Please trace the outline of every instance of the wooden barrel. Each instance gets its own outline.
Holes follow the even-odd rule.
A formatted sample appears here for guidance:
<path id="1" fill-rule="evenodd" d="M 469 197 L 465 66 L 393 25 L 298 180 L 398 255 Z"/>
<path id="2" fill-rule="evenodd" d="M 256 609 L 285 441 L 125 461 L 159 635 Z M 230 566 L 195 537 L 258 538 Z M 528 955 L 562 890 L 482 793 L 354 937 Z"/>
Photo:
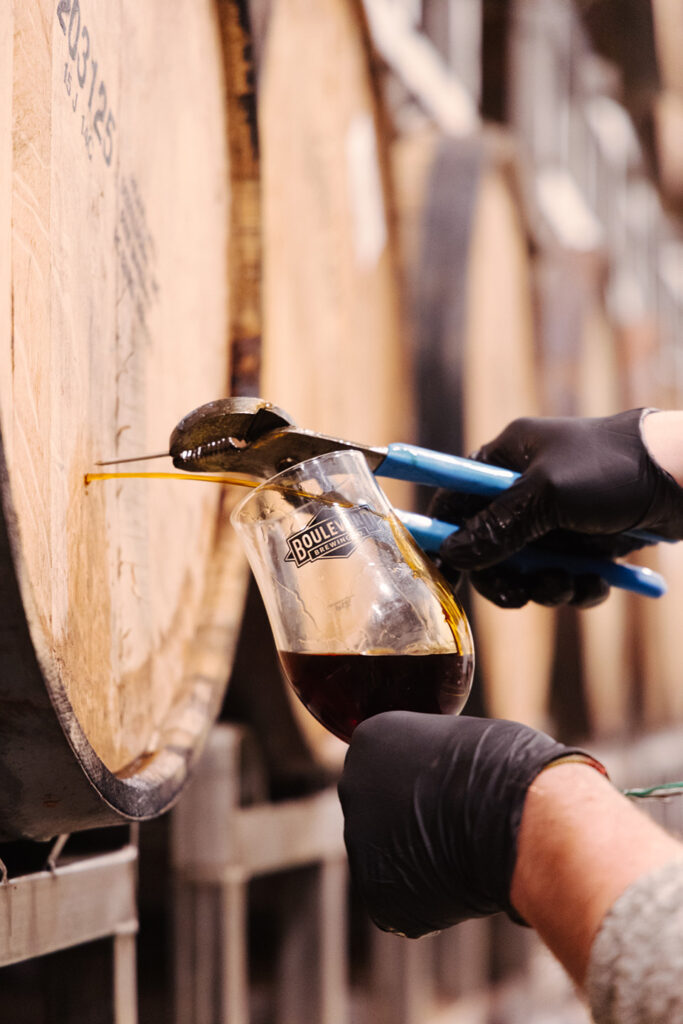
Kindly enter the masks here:
<path id="1" fill-rule="evenodd" d="M 683 134 L 683 73 L 680 56 L 683 39 L 683 11 L 680 4 L 671 3 L 666 0 L 652 0 L 652 10 L 655 48 L 659 88 L 653 99 L 653 116 L 658 176 L 660 184 L 669 201 L 674 204 L 679 215 L 683 207 L 683 148 L 681 141 Z"/>
<path id="2" fill-rule="evenodd" d="M 398 139 L 391 152 L 397 198 L 396 215 L 399 222 L 414 349 L 417 361 L 421 443 L 464 455 L 495 436 L 515 415 L 532 415 L 539 410 L 528 241 L 516 187 L 514 153 L 507 135 L 483 133 L 471 138 L 448 138 L 429 128 Z M 485 689 L 487 711 L 494 716 L 512 718 L 538 726 L 547 722 L 554 625 L 554 612 L 535 606 L 505 611 L 474 594 L 472 611 L 477 663 L 477 683 Z"/>
<path id="3" fill-rule="evenodd" d="M 13 57 L 13 16 L 12 5 L 4 4 L 0 10 L 0 274 L 0 339 L 5 339 L 11 331 L 12 314 L 11 261 L 11 235 L 12 213 L 11 191 L 12 161 L 12 79 Z"/>
<path id="4" fill-rule="evenodd" d="M 605 416 L 619 411 L 623 408 L 622 379 L 614 329 L 606 314 L 604 293 L 607 271 L 605 256 L 599 250 L 580 251 L 547 244 L 535 258 L 535 273 L 541 346 L 541 375 L 545 414 L 556 416 Z M 607 601 L 595 608 L 577 611 L 571 629 L 578 634 L 578 658 L 575 664 L 557 666 L 557 682 L 565 691 L 562 702 L 566 707 L 571 700 L 585 704 L 585 726 L 593 736 L 605 737 L 622 734 L 631 728 L 634 685 L 630 595 L 613 588 Z M 579 724 L 581 716 L 577 714 L 574 720 Z"/>
<path id="5" fill-rule="evenodd" d="M 681 603 L 683 599 L 683 543 L 673 545 L 661 544 L 654 548 L 644 549 L 640 558 L 635 555 L 629 557 L 659 572 L 665 577 L 668 588 L 666 596 L 656 601 L 639 599 L 632 612 L 632 629 L 635 640 L 639 690 L 640 724 L 649 729 L 683 721 L 683 696 L 678 639 Z M 681 408 L 682 397 L 676 390 L 675 352 L 667 353 L 658 324 L 654 317 L 643 317 L 619 324 L 618 335 L 626 379 L 625 404 L 632 407 Z"/>
<path id="6" fill-rule="evenodd" d="M 362 6 L 357 0 L 281 0 L 273 5 L 265 34 L 259 76 L 259 130 L 261 154 L 264 261 L 264 328 L 262 394 L 287 410 L 297 423 L 311 429 L 372 444 L 412 440 L 412 407 L 408 365 L 400 323 L 392 230 L 387 215 L 385 141 Z M 345 747 L 325 732 L 295 701 L 294 710 L 316 758 L 338 763 Z M 410 502 L 407 486 L 385 487 L 395 504 Z"/>
<path id="7" fill-rule="evenodd" d="M 271 392 L 302 426 L 379 444 L 403 438 L 412 423 L 405 352 L 401 343 L 390 226 L 387 220 L 384 141 L 361 4 L 344 0 L 322 0 L 314 6 L 304 0 L 281 0 L 274 7 L 269 26 L 259 90 L 262 157 L 264 256 L 264 320 L 263 391 Z"/>
<path id="8" fill-rule="evenodd" d="M 680 657 L 677 643 L 679 611 L 683 597 L 683 544 L 660 546 L 656 552 L 648 553 L 648 564 L 666 576 L 669 590 L 665 599 L 656 603 L 656 607 L 647 606 L 634 624 L 638 632 L 642 669 L 641 703 L 644 723 L 650 727 L 683 720 L 683 688 L 681 684 Z M 659 183 L 667 204 L 680 218 L 683 208 L 683 71 L 680 54 L 683 37 L 683 11 L 680 4 L 672 4 L 662 0 L 651 0 L 659 89 L 654 98 L 654 127 Z M 621 335 L 630 368 L 631 403 L 680 409 L 683 396 L 677 387 L 676 354 L 667 350 L 681 340 L 677 338 L 662 339 L 662 326 L 652 317 L 623 325 Z M 663 369 L 667 364 L 671 371 L 668 377 Z"/>
<path id="9" fill-rule="evenodd" d="M 13 37 L 0 32 L 0 128 L 6 125 L 11 90 L 13 164 L 11 195 L 0 198 L 0 350 L 2 665 L 0 688 L 0 838 L 47 838 L 57 833 L 161 813 L 178 794 L 216 714 L 228 676 L 244 595 L 247 571 L 228 522 L 232 497 L 209 485 L 127 480 L 83 485 L 96 460 L 166 450 L 171 429 L 183 413 L 227 391 L 232 377 L 257 391 L 258 341 L 249 338 L 249 316 L 239 314 L 255 297 L 236 293 L 235 268 L 249 263 L 238 225 L 249 164 L 235 155 L 249 150 L 248 89 L 242 5 L 235 0 L 180 0 L 172 4 L 126 0 L 41 0 L 14 7 Z M 0 171 L 8 168 L 7 133 L 0 131 Z"/>

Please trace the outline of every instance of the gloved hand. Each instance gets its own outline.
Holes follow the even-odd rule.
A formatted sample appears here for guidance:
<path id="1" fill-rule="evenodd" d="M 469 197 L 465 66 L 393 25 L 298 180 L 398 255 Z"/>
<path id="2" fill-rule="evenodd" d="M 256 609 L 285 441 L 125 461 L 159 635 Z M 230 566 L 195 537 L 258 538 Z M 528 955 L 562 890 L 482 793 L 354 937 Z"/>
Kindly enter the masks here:
<path id="1" fill-rule="evenodd" d="M 527 789 L 540 771 L 552 762 L 574 755 L 604 772 L 604 768 L 588 755 L 558 743 L 546 735 L 516 722 L 393 711 L 374 716 L 356 728 L 346 758 L 339 794 L 345 817 L 345 838 L 352 878 L 377 926 L 412 937 L 445 928 L 466 919 L 506 911 L 514 920 L 520 920 L 510 903 L 509 892 L 516 860 L 518 834 Z"/>
<path id="2" fill-rule="evenodd" d="M 446 574 L 470 570 L 473 585 L 488 598 L 506 607 L 519 607 L 531 599 L 543 604 L 573 603 L 585 607 L 599 602 L 609 593 L 609 588 L 598 576 L 573 577 L 570 573 L 554 569 L 527 575 L 500 563 L 529 543 L 544 538 L 538 545 L 598 557 L 617 558 L 642 545 L 621 533 L 636 528 L 651 530 L 669 538 L 683 538 L 683 490 L 651 457 L 643 441 L 640 427 L 643 410 L 634 410 L 603 418 L 516 419 L 499 436 L 474 455 L 477 460 L 523 473 L 513 486 L 490 501 L 441 490 L 436 494 L 429 511 L 430 515 L 464 525 L 442 544 L 439 555 Z"/>

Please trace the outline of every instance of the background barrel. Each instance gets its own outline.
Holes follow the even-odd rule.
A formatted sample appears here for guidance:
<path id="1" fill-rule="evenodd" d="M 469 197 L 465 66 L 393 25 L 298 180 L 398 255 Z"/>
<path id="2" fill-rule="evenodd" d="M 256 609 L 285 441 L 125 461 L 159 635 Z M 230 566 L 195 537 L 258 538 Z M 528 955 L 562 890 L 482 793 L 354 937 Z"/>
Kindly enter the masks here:
<path id="1" fill-rule="evenodd" d="M 659 87 L 653 102 L 653 119 L 659 180 L 669 202 L 674 205 L 679 216 L 683 208 L 683 73 L 680 56 L 680 40 L 683 33 L 683 11 L 680 5 L 669 3 L 665 0 L 652 0 L 652 10 L 654 38 Z"/>
<path id="2" fill-rule="evenodd" d="M 544 414 L 552 416 L 603 416 L 622 410 L 623 385 L 615 330 L 608 317 L 605 300 L 607 265 L 605 254 L 599 248 L 580 250 L 546 240 L 533 260 L 540 344 L 540 362 Z M 630 640 L 633 603 L 627 593 L 613 588 L 607 601 L 597 607 L 585 610 L 565 609 L 560 628 L 557 678 L 566 717 L 579 729 L 600 737 L 624 734 L 633 726 L 634 649 Z M 639 597 L 635 602 L 641 609 L 649 600 Z M 571 637 L 577 638 L 572 652 Z"/>
<path id="3" fill-rule="evenodd" d="M 242 608 L 246 571 L 227 519 L 233 498 L 214 486 L 148 480 L 83 483 L 96 460 L 167 450 L 169 432 L 183 413 L 227 391 L 236 367 L 230 348 L 241 299 L 229 285 L 241 191 L 231 186 L 237 132 L 250 145 L 245 115 L 235 116 L 247 82 L 238 3 L 188 0 L 173 4 L 88 0 L 45 0 L 15 7 L 13 44 L 2 34 L 0 124 L 6 123 L 11 73 L 12 189 L 0 204 L 0 424 L 2 436 L 2 631 L 0 836 L 37 838 L 119 819 L 156 815 L 176 797 L 221 703 Z M 253 341 L 251 363 L 238 365 L 255 390 L 258 366 Z M 7 134 L 0 131 L 0 163 L 8 166 Z"/>
<path id="4" fill-rule="evenodd" d="M 259 78 L 259 128 L 261 155 L 264 261 L 263 298 L 264 322 L 262 394 L 287 410 L 297 423 L 307 428 L 375 445 L 412 440 L 412 407 L 409 368 L 399 314 L 394 241 L 387 208 L 386 144 L 362 5 L 354 0 L 282 0 L 273 6 L 262 45 Z M 345 748 L 321 729 L 294 697 L 294 711 L 317 757 L 339 761 Z M 411 501 L 409 487 L 387 483 L 386 490 L 397 505 Z"/>
<path id="5" fill-rule="evenodd" d="M 392 148 L 392 160 L 410 326 L 417 364 L 417 394 L 421 443 L 464 455 L 493 437 L 515 416 L 539 411 L 539 393 L 536 367 L 529 243 L 517 188 L 514 150 L 507 134 L 492 131 L 455 139 L 424 125 L 421 130 L 399 136 Z M 537 606 L 512 611 L 500 609 L 473 593 L 472 610 L 477 662 L 477 685 L 484 687 L 488 713 L 543 725 L 547 716 L 554 630 L 554 613 Z"/>
<path id="6" fill-rule="evenodd" d="M 0 11 L 0 183 L 0 268 L 0 338 L 5 339 L 10 337 L 12 328 L 11 241 L 12 207 L 11 196 L 12 162 L 12 81 L 13 59 L 13 11 L 11 5 L 5 4 Z"/>
<path id="7" fill-rule="evenodd" d="M 632 622 L 639 687 L 638 701 L 641 726 L 649 730 L 683 721 L 683 689 L 681 685 L 680 653 L 678 636 L 681 602 L 683 598 L 683 544 L 659 544 L 655 549 L 644 549 L 640 561 L 664 575 L 668 589 L 664 600 L 639 602 L 634 608 Z M 642 316 L 620 324 L 618 333 L 625 384 L 626 405 L 633 407 L 647 407 L 680 409 L 682 399 L 676 374 L 676 354 L 660 323 L 654 317 Z"/>

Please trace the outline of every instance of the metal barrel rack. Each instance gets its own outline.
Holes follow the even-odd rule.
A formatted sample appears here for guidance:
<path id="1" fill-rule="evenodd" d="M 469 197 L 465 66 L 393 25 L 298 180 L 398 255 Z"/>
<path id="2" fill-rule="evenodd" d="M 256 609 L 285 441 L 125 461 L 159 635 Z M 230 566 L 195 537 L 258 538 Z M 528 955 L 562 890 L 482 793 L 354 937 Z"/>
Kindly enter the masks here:
<path id="1" fill-rule="evenodd" d="M 133 826 L 126 843 L 118 848 L 87 856 L 72 857 L 62 854 L 69 836 L 60 836 L 55 842 L 44 869 L 10 878 L 4 865 L 0 891 L 0 969 L 62 951 L 73 950 L 73 955 L 60 980 L 60 1024 L 68 1024 L 82 1018 L 74 1007 L 82 1004 L 84 962 L 79 964 L 79 947 L 107 939 L 111 950 L 96 977 L 89 976 L 88 984 L 97 986 L 98 1009 L 113 1024 L 137 1024 L 136 936 L 138 931 L 137 886 L 138 853 L 136 831 Z M 3 989 L 4 994 L 0 1002 L 0 1017 L 5 1018 L 7 989 Z"/>
<path id="2" fill-rule="evenodd" d="M 307 868 L 299 877 L 278 967 L 277 996 L 277 1024 L 307 1019 L 322 1024 L 340 1024 L 348 1018 L 348 989 L 346 975 L 346 869 L 341 810 L 334 787 L 306 797 L 274 803 L 265 801 L 257 753 L 246 729 L 221 724 L 214 729 L 196 776 L 172 814 L 172 859 L 174 878 L 176 1024 L 247 1024 L 249 1017 L 249 962 L 247 917 L 250 880 L 297 867 Z"/>

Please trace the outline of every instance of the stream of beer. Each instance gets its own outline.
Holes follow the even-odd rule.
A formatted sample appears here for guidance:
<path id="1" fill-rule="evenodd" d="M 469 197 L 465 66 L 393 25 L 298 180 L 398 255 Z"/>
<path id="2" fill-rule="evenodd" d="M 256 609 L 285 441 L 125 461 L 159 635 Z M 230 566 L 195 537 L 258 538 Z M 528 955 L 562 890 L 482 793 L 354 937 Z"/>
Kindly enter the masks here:
<path id="1" fill-rule="evenodd" d="M 227 474 L 216 475 L 204 474 L 199 475 L 178 473 L 148 472 L 123 472 L 89 473 L 84 474 L 84 483 L 87 488 L 92 482 L 114 479 L 162 479 L 217 483 L 245 487 L 254 489 L 261 486 L 265 486 L 300 498 L 313 500 L 324 504 L 340 506 L 344 508 L 353 508 L 354 504 L 334 496 L 328 497 L 318 494 L 313 494 L 294 487 L 276 483 L 268 483 L 264 481 L 256 481 L 243 477 Z M 368 509 L 375 514 L 380 515 L 373 510 Z"/>
<path id="2" fill-rule="evenodd" d="M 109 472 L 105 473 L 85 473 L 84 482 L 87 487 L 92 482 L 113 479 L 132 479 L 143 478 L 185 480 L 189 480 L 197 482 L 205 482 L 229 484 L 253 488 L 259 486 L 258 482 L 244 478 L 225 475 L 198 475 L 174 473 L 152 472 Z"/>
<path id="3" fill-rule="evenodd" d="M 457 650 L 461 651 L 458 626 L 462 613 L 450 589 L 428 559 L 419 557 L 419 548 L 395 516 L 386 516 L 366 506 L 367 510 L 388 522 L 401 555 L 416 576 L 429 576 L 436 590 L 446 621 L 453 636 Z M 93 482 L 114 479 L 167 479 L 217 483 L 253 488 L 261 486 L 263 482 L 227 474 L 218 475 L 151 472 L 109 472 L 105 473 L 86 473 L 83 478 L 86 487 Z M 319 494 L 315 495 L 286 485 L 273 483 L 268 485 L 284 493 L 330 505 L 353 508 L 355 503 L 345 501 L 337 496 L 326 497 Z"/>

